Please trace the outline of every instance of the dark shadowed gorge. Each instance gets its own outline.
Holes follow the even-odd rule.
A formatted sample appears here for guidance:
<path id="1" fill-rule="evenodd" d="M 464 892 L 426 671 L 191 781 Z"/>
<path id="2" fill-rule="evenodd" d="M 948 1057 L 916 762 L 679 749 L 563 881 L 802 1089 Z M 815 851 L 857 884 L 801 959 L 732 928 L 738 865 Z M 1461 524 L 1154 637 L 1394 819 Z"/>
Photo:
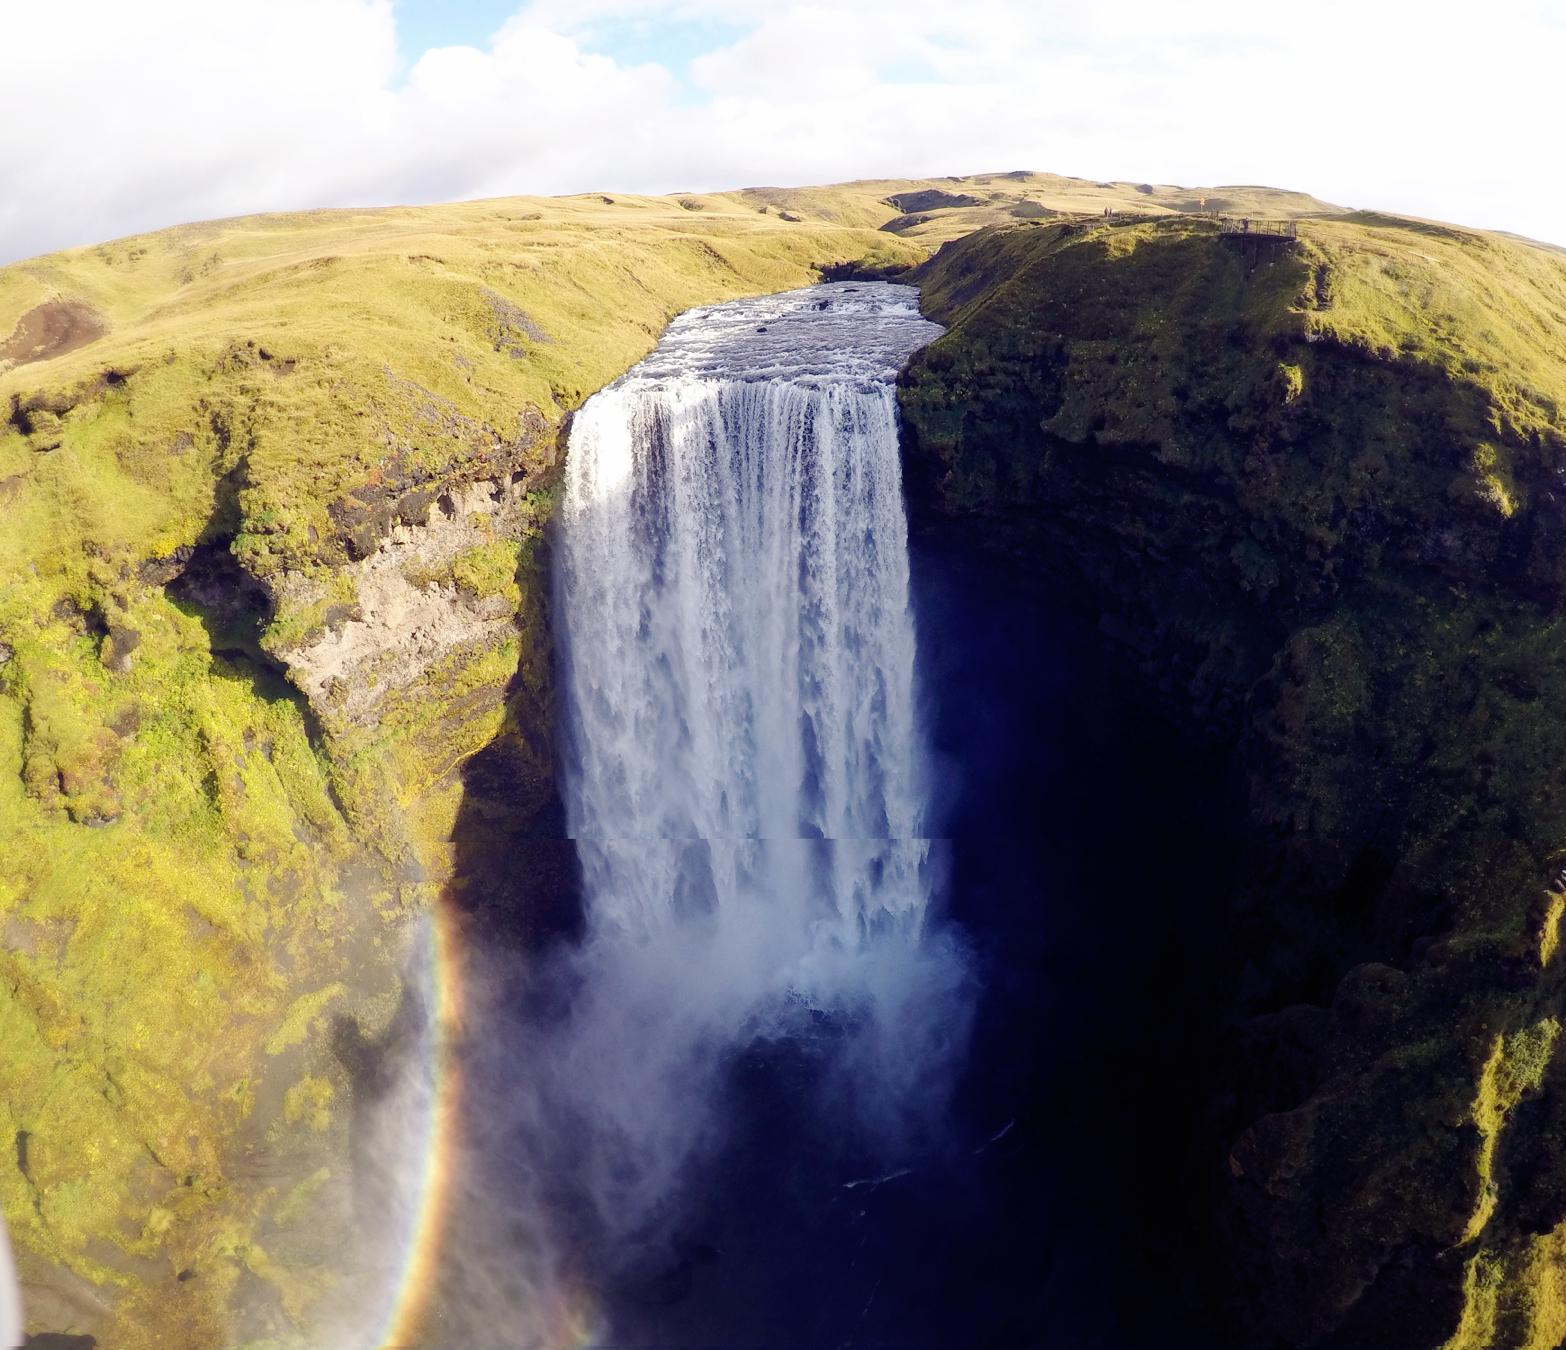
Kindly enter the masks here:
<path id="1" fill-rule="evenodd" d="M 1562 1239 L 1558 927 L 1565 804 L 1557 780 L 1566 697 L 1560 666 L 1566 450 L 1558 400 L 1566 374 L 1555 347 L 1566 276 L 1550 254 L 1443 227 L 1371 217 L 1307 228 L 1298 242 L 1234 238 L 1184 223 L 1012 228 L 952 243 L 918 272 L 928 312 L 951 328 L 903 376 L 907 480 L 916 536 L 993 568 L 1070 619 L 1066 630 L 1099 647 L 1132 692 L 1115 718 L 1148 717 L 1158 726 L 1167 804 L 1205 841 L 1206 896 L 1174 918 L 1148 914 L 1111 884 L 1101 899 L 1102 937 L 1133 954 L 1168 944 L 1161 981 L 1126 984 L 1110 959 L 1103 978 L 1139 1012 L 1090 1015 L 1128 1061 L 1173 1018 L 1195 1016 L 1187 1072 L 1116 1086 L 1087 1111 L 1089 1121 L 1136 1141 L 1110 1175 L 1159 1150 L 1186 1181 L 1144 1202 L 1177 1199 L 1184 1250 L 1201 1250 L 1193 1292 L 1220 1317 L 1226 1344 L 1323 1346 L 1556 1345 L 1566 1323 L 1557 1283 Z M 1166 1227 L 1129 1243 L 1137 1260 L 1157 1262 Z M 1124 835 L 1156 863 L 1131 807 Z"/>

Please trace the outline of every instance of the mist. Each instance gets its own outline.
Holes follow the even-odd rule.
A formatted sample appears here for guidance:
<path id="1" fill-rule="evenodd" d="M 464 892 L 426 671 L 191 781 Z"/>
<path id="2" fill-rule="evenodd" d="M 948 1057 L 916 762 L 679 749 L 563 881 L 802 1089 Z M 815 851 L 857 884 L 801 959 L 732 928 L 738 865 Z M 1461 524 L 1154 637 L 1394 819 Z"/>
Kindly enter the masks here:
<path id="1" fill-rule="evenodd" d="M 460 1105 L 448 1138 L 437 1268 L 418 1323 L 418 1344 L 537 1345 L 640 1342 L 639 1310 L 681 1303 L 732 1245 L 714 1212 L 748 1203 L 720 1174 L 784 1117 L 751 1101 L 756 1076 L 786 1079 L 788 1138 L 762 1146 L 761 1163 L 812 1138 L 813 1185 L 832 1202 L 854 1202 L 952 1150 L 947 1104 L 965 1055 L 975 992 L 961 935 L 927 922 L 943 876 L 943 850 L 926 835 L 930 761 L 915 689 L 916 654 L 892 381 L 906 356 L 941 330 L 918 317 L 916 293 L 903 286 L 842 283 L 694 311 L 677 319 L 654 354 L 584 406 L 572 426 L 556 563 L 565 753 L 562 775 L 566 833 L 575 840 L 583 909 L 579 933 L 530 952 L 465 936 L 451 945 L 461 1004 L 438 1049 L 410 1037 L 395 1088 L 368 1104 L 367 1148 L 415 1157 L 428 1100 L 418 1066 L 439 1055 L 441 1092 Z"/>

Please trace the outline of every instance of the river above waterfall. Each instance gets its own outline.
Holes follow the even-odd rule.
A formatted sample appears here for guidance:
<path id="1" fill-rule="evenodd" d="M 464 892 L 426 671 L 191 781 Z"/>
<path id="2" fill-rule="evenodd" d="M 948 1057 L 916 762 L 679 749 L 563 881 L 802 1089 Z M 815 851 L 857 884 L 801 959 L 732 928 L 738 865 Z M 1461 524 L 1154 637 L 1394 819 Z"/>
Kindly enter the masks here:
<path id="1" fill-rule="evenodd" d="M 778 381 L 818 388 L 834 383 L 853 383 L 858 387 L 889 386 L 912 354 L 945 330 L 921 317 L 917 288 L 883 282 L 831 283 L 692 309 L 674 319 L 653 352 L 603 393 L 676 380 Z"/>

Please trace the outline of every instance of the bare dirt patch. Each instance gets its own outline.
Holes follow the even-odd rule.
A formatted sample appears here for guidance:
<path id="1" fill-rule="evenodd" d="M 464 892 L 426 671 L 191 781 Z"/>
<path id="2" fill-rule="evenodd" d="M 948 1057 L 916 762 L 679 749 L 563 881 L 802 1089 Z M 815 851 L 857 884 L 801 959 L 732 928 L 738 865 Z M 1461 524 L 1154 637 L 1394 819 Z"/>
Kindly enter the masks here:
<path id="1" fill-rule="evenodd" d="M 55 300 L 38 306 L 23 315 L 10 337 L 0 345 L 0 362 L 9 361 L 22 365 L 57 357 L 85 346 L 107 333 L 109 323 L 96 311 L 81 301 Z"/>

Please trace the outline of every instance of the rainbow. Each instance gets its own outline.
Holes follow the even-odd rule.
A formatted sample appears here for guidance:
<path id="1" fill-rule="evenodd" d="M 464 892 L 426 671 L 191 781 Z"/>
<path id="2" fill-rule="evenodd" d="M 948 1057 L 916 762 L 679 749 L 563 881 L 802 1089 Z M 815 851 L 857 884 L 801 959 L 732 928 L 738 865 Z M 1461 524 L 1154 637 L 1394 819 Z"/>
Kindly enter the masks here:
<path id="1" fill-rule="evenodd" d="M 453 1186 L 461 1090 L 460 1077 L 451 1048 L 454 1035 L 462 1025 L 460 936 L 453 908 L 443 896 L 434 906 L 430 922 L 428 975 L 434 996 L 434 1021 L 432 1040 L 432 1098 L 422 1150 L 422 1174 L 417 1180 L 415 1205 L 404 1261 L 395 1285 L 385 1326 L 375 1343 L 383 1350 L 400 1350 L 420 1344 L 420 1331 L 436 1285 L 439 1252 Z"/>
<path id="2" fill-rule="evenodd" d="M 429 985 L 433 992 L 434 1024 L 432 1029 L 431 1102 L 421 1149 L 421 1172 L 414 1183 L 415 1198 L 403 1262 L 395 1278 L 382 1329 L 370 1342 L 382 1350 L 414 1350 L 436 1332 L 427 1322 L 433 1313 L 445 1230 L 456 1178 L 461 1126 L 462 1084 L 459 1061 L 453 1050 L 466 1021 L 463 994 L 464 938 L 455 907 L 443 896 L 432 909 L 427 944 Z M 578 1287 L 560 1297 L 539 1350 L 585 1350 L 598 1342 L 601 1324 L 588 1291 Z"/>

